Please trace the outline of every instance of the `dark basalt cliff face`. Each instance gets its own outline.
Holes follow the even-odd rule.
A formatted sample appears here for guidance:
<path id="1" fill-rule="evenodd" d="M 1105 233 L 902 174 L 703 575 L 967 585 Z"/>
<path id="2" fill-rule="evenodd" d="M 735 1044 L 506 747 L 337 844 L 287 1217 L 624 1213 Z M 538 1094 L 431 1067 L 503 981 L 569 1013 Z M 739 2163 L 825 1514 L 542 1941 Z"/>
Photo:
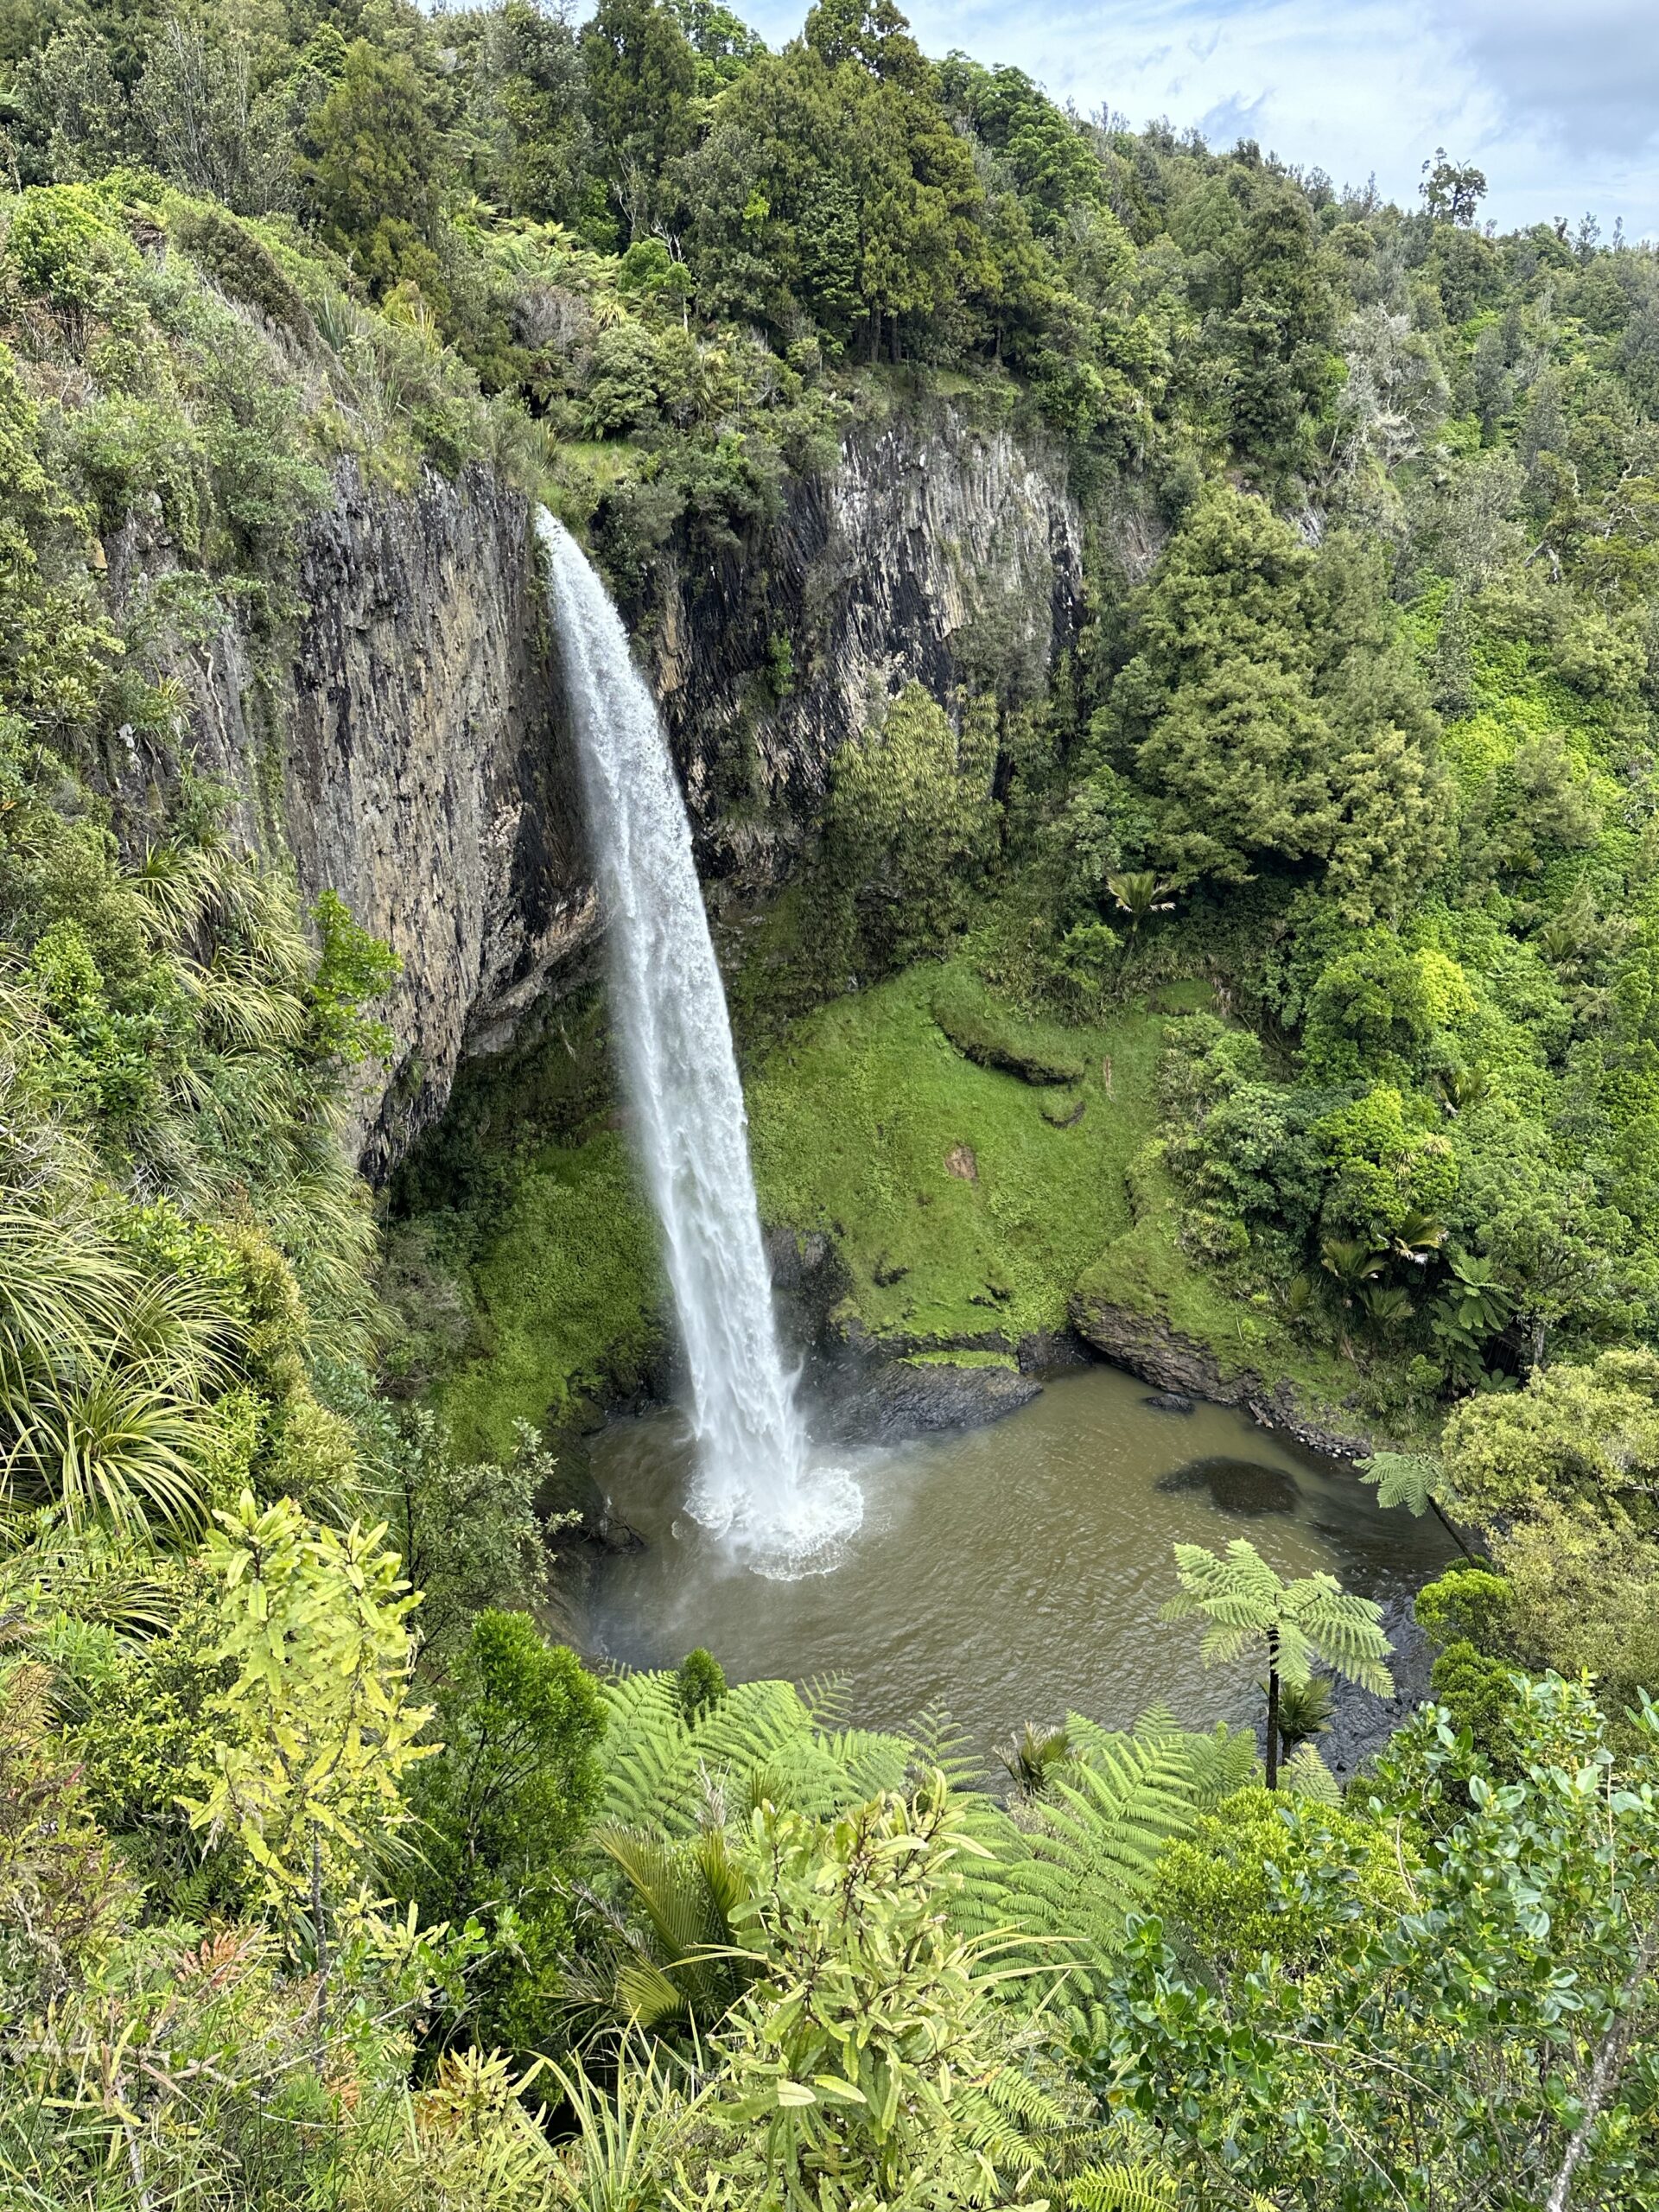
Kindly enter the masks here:
<path id="1" fill-rule="evenodd" d="M 282 783 L 284 836 L 305 890 L 336 889 L 359 921 L 399 954 L 404 972 L 382 1012 L 398 1048 L 384 1086 L 361 1103 L 361 1165 L 372 1179 L 385 1174 L 442 1109 L 461 1058 L 503 1046 L 553 976 L 573 964 L 597 932 L 597 912 L 586 861 L 576 775 L 537 577 L 527 503 L 474 469 L 454 486 L 429 476 L 414 500 L 379 495 L 352 478 L 307 541 L 302 588 L 309 609 L 301 630 Z"/>
<path id="2" fill-rule="evenodd" d="M 240 791 L 245 833 L 291 856 L 305 899 L 334 889 L 361 924 L 399 954 L 404 973 L 381 1012 L 397 1039 L 393 1064 L 360 1096 L 353 1135 L 365 1173 L 380 1180 L 442 1111 L 461 1059 L 503 1048 L 538 999 L 587 972 L 599 926 L 583 841 L 576 768 L 537 576 L 527 502 L 474 467 L 453 484 L 429 474 L 412 497 L 372 485 L 350 465 L 340 470 L 335 503 L 309 528 L 302 553 L 302 615 L 290 667 L 258 667 L 234 629 L 178 670 L 194 695 L 193 742 L 201 769 Z M 833 753 L 884 700 L 916 678 L 942 698 L 995 672 L 1005 695 L 1034 691 L 1077 625 L 1082 597 L 1080 529 L 1058 463 L 1001 429 L 981 430 L 942 410 L 925 422 L 899 417 L 850 433 L 838 471 L 792 488 L 781 518 L 744 556 L 711 563 L 671 546 L 647 601 L 626 609 L 664 709 L 706 870 L 754 889 L 784 880 L 820 803 Z M 135 760 L 118 780 L 143 782 L 145 766 Z"/>
<path id="3" fill-rule="evenodd" d="M 1075 639 L 1083 607 L 1081 528 L 1058 456 L 938 407 L 925 416 L 898 415 L 850 432 L 836 473 L 795 486 L 778 527 L 747 555 L 711 561 L 678 553 L 662 564 L 653 600 L 627 612 L 642 634 L 708 871 L 752 885 L 782 880 L 822 802 L 835 752 L 911 680 L 948 703 L 960 687 L 995 689 L 1005 700 L 1037 696 L 1058 654 Z"/>

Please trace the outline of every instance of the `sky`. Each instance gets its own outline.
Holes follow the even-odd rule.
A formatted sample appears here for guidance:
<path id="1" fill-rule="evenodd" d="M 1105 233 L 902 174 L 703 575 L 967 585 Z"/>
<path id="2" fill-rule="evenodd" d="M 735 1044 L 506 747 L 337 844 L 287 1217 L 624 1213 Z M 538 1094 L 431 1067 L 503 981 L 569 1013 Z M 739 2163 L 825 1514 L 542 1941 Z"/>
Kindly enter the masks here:
<path id="1" fill-rule="evenodd" d="M 1424 161 L 1443 144 L 1454 161 L 1476 162 L 1490 182 L 1484 213 L 1503 228 L 1592 213 L 1607 238 L 1620 218 L 1627 237 L 1659 238 L 1659 0 L 1125 0 L 1085 7 L 1057 0 L 912 0 L 906 11 L 924 49 L 937 56 L 958 47 L 986 64 L 1014 63 L 1084 112 L 1117 110 L 1135 127 L 1165 115 L 1179 129 L 1196 124 L 1218 149 L 1248 135 L 1288 162 L 1325 169 L 1338 187 L 1375 177 L 1385 197 L 1414 203 Z M 736 10 L 774 47 L 800 29 L 806 0 L 736 0 Z"/>

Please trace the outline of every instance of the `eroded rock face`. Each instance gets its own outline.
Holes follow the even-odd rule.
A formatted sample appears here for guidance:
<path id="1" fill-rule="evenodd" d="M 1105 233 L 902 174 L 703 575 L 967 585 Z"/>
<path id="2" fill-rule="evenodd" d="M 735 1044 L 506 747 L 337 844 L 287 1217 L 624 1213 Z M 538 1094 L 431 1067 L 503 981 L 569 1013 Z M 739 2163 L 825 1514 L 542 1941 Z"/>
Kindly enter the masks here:
<path id="1" fill-rule="evenodd" d="M 1160 1409 L 1175 1410 L 1196 1399 L 1244 1408 L 1261 1426 L 1281 1431 L 1328 1458 L 1351 1462 L 1366 1457 L 1377 1446 L 1358 1421 L 1305 1406 L 1287 1379 L 1274 1381 L 1250 1369 L 1225 1367 L 1212 1349 L 1185 1335 L 1158 1316 L 1098 1297 L 1075 1294 L 1071 1301 L 1071 1319 L 1080 1337 L 1100 1355 L 1158 1387 Z"/>
<path id="2" fill-rule="evenodd" d="M 1083 607 L 1082 527 L 1058 455 L 937 406 L 919 416 L 900 413 L 849 430 L 836 474 L 796 486 L 761 555 L 698 561 L 684 551 L 664 565 L 655 601 L 627 611 L 648 639 L 652 674 L 709 868 L 752 883 L 781 880 L 822 802 L 834 753 L 912 680 L 949 706 L 960 690 L 996 690 L 1006 701 L 1037 697 L 1059 652 L 1075 640 Z"/>
<path id="3" fill-rule="evenodd" d="M 399 1046 L 383 1090 L 364 1101 L 360 1144 L 365 1172 L 384 1174 L 442 1110 L 461 1057 L 503 1046 L 556 971 L 565 972 L 597 932 L 571 752 L 532 553 L 528 504 L 475 468 L 454 486 L 429 475 L 415 500 L 391 498 L 345 474 L 336 505 L 308 535 L 302 588 L 309 609 L 301 632 L 283 784 L 285 836 L 306 890 L 334 888 L 362 924 L 400 955 L 404 974 L 382 1012 Z"/>
<path id="4" fill-rule="evenodd" d="M 235 628 L 179 664 L 194 699 L 191 744 L 202 770 L 240 792 L 242 826 L 268 850 L 291 854 L 306 901 L 332 889 L 404 964 L 383 1014 L 397 1043 L 391 1070 L 364 1090 L 353 1132 L 365 1173 L 381 1180 L 442 1112 L 461 1059 L 505 1047 L 531 1008 L 589 972 L 598 932 L 573 753 L 534 556 L 527 502 L 474 467 L 453 484 L 429 474 L 412 496 L 373 485 L 342 464 L 334 503 L 306 533 L 300 586 L 305 605 L 290 670 L 259 669 Z M 944 701 L 995 679 L 1005 697 L 1034 695 L 1080 619 L 1081 531 L 1058 462 L 1002 429 L 978 429 L 938 410 L 854 429 L 838 472 L 794 486 L 780 522 L 744 556 L 712 564 L 671 547 L 647 600 L 629 608 L 686 788 L 704 873 L 757 890 L 784 880 L 819 809 L 832 756 L 887 698 L 916 679 Z M 116 786 L 141 810 L 161 766 L 137 757 L 111 764 Z M 112 548 L 111 567 L 145 568 L 144 547 Z"/>

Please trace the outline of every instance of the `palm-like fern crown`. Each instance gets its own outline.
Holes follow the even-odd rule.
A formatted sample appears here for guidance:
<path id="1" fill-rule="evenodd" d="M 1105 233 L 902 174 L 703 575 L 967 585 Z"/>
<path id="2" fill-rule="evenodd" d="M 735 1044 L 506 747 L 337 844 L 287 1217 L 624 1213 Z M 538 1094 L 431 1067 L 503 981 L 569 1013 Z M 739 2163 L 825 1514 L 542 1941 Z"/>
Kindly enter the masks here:
<path id="1" fill-rule="evenodd" d="M 1440 1493 L 1442 1470 L 1438 1456 L 1429 1453 L 1405 1453 L 1381 1451 L 1357 1464 L 1362 1480 L 1376 1484 L 1378 1504 L 1385 1509 L 1404 1504 L 1414 1516 L 1421 1516 Z"/>
<path id="2" fill-rule="evenodd" d="M 1181 1590 L 1162 1610 L 1167 1621 L 1200 1616 L 1211 1624 L 1200 1648 L 1205 1664 L 1228 1663 L 1276 1637 L 1278 1673 L 1287 1683 L 1306 1682 L 1317 1660 L 1377 1695 L 1391 1694 L 1394 1682 L 1384 1661 L 1391 1647 L 1381 1629 L 1381 1606 L 1343 1589 L 1332 1576 L 1321 1573 L 1286 1583 L 1247 1540 L 1230 1541 L 1222 1554 L 1187 1543 L 1173 1547 Z"/>

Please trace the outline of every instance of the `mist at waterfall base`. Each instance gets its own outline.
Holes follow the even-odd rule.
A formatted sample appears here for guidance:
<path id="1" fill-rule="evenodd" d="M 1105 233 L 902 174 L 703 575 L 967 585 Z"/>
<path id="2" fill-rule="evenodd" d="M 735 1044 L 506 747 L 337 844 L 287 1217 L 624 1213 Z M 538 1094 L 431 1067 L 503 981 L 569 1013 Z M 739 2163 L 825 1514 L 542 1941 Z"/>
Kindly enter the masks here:
<path id="1" fill-rule="evenodd" d="M 850 1472 L 815 1455 L 779 1345 L 747 1150 L 747 1120 L 721 984 L 696 874 L 689 823 L 655 702 L 632 660 L 627 633 L 603 586 L 570 534 L 543 509 L 536 524 L 547 558 L 550 604 L 576 740 L 590 837 L 607 929 L 611 1014 L 641 1163 L 662 1236 L 664 1261 L 686 1360 L 696 1458 L 686 1509 L 748 1567 L 783 1580 L 828 1570 L 862 1519 L 862 1494 Z"/>

